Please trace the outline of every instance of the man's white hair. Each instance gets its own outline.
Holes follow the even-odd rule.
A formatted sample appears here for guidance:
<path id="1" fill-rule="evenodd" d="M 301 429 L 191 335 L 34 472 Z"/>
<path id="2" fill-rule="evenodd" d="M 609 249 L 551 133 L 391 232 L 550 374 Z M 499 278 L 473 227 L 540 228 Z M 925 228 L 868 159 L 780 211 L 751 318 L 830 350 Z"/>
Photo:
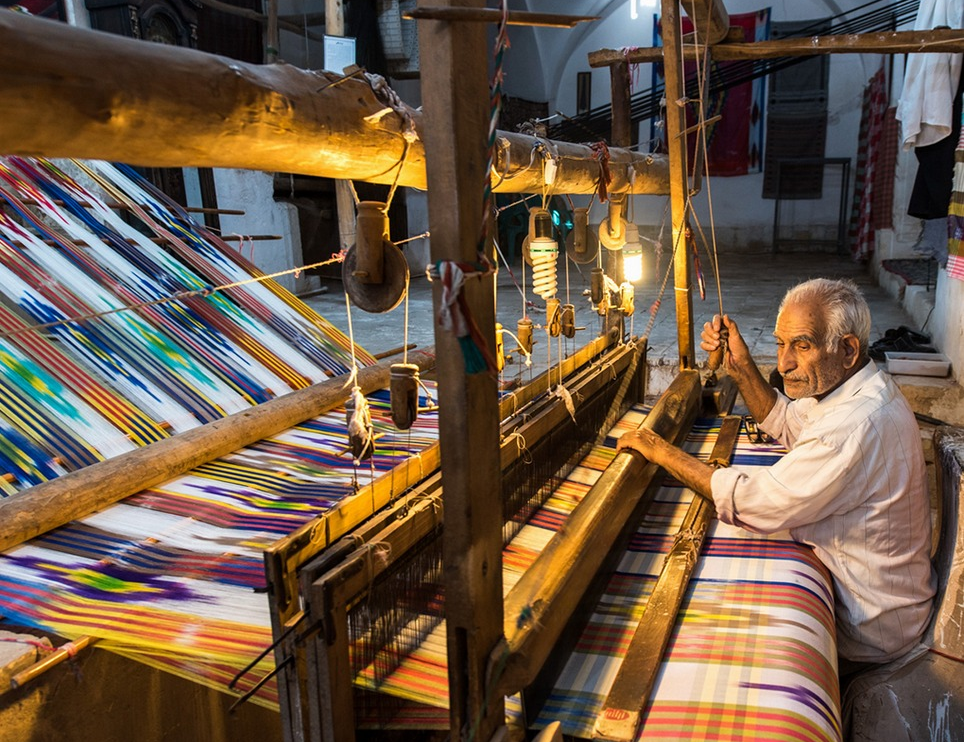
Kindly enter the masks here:
<path id="1" fill-rule="evenodd" d="M 871 325 L 871 316 L 869 307 L 858 286 L 851 279 L 837 279 L 815 278 L 794 286 L 785 295 L 780 305 L 780 314 L 788 305 L 804 303 L 821 308 L 826 324 L 824 342 L 828 350 L 834 350 L 841 338 L 848 334 L 856 336 L 859 342 L 861 357 L 866 356 L 868 348 Z"/>

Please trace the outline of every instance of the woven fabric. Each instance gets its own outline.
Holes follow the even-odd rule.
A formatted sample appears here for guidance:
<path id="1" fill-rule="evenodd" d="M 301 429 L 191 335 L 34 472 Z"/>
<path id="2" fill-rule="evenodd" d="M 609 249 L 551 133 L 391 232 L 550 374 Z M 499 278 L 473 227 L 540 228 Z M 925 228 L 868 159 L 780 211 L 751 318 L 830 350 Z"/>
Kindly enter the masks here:
<path id="1" fill-rule="evenodd" d="M 832 595 L 829 575 L 809 549 L 792 541 L 786 533 L 762 538 L 714 521 L 677 621 L 639 739 L 648 740 L 709 739 L 759 739 L 840 740 L 841 734 Z M 566 736 L 589 738 L 641 616 L 666 554 L 694 494 L 676 482 L 667 479 L 638 530 L 533 727 L 539 728 L 558 719 Z M 638 427 L 645 413 L 636 408 L 620 421 L 602 445 L 594 449 L 504 552 L 504 585 L 507 592 L 558 529 L 614 456 L 616 439 L 624 431 Z M 432 633 L 432 637 L 377 690 L 415 702 L 407 708 L 447 708 L 447 673 L 443 624 Z M 783 455 L 778 445 L 752 444 L 742 435 L 733 461 L 749 465 L 767 465 Z M 705 459 L 716 440 L 719 419 L 699 421 L 687 438 L 686 449 Z M 522 713 L 517 699 L 507 699 L 507 714 L 517 718 Z M 367 672 L 355 681 L 369 690 L 375 689 Z"/>
<path id="2" fill-rule="evenodd" d="M 964 127 L 961 133 L 955 152 L 954 182 L 948 217 L 948 258 L 946 268 L 948 275 L 959 280 L 964 280 Z"/>
<path id="3" fill-rule="evenodd" d="M 875 248 L 875 235 L 873 219 L 874 189 L 884 127 L 884 118 L 887 106 L 885 70 L 883 64 L 870 79 L 865 89 L 858 143 L 854 197 L 850 223 L 850 248 L 854 260 L 868 260 Z"/>
<path id="4" fill-rule="evenodd" d="M 896 119 L 896 107 L 888 107 L 885 113 L 880 142 L 878 160 L 874 173 L 874 180 L 872 200 L 872 225 L 875 230 L 893 229 L 893 213 L 894 187 L 900 132 L 899 123 Z"/>

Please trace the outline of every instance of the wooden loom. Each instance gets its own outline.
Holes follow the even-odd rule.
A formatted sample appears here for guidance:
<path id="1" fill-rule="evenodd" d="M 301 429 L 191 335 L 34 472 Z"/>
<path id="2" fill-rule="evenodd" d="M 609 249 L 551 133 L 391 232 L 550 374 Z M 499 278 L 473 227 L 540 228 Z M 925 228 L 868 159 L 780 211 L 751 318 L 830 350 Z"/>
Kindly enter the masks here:
<path id="1" fill-rule="evenodd" d="M 358 161 L 371 166 L 370 172 L 391 172 L 399 158 L 384 154 L 393 143 L 397 149 L 403 117 L 379 116 L 374 125 L 343 122 L 320 137 L 312 138 L 317 114 L 291 122 L 278 115 L 278 108 L 258 102 L 273 99 L 276 91 L 296 102 L 315 96 L 316 75 L 297 85 L 292 79 L 301 75 L 293 70 L 272 70 L 262 75 L 251 68 L 254 84 L 234 72 L 243 67 L 176 50 L 142 47 L 55 25 L 11 15 L 0 19 L 0 30 L 5 36 L 0 67 L 11 70 L 10 80 L 22 80 L 14 72 L 24 57 L 38 60 L 32 74 L 41 75 L 40 65 L 50 65 L 48 74 L 59 80 L 46 88 L 32 76 L 24 87 L 4 85 L 6 109 L 16 112 L 0 136 L 0 151 L 59 156 L 104 157 L 146 164 L 237 166 L 313 173 L 334 177 L 358 177 Z M 443 449 L 442 457 L 463 464 L 449 468 L 455 486 L 444 485 L 457 494 L 447 499 L 448 525 L 471 535 L 469 550 L 455 557 L 453 584 L 466 586 L 469 594 L 458 597 L 454 623 L 462 622 L 464 637 L 454 639 L 456 651 L 470 659 L 466 685 L 453 706 L 453 728 L 460 728 L 485 705 L 484 667 L 495 638 L 502 634 L 501 618 L 476 636 L 479 606 L 493 606 L 492 591 L 479 593 L 479 586 L 487 584 L 473 568 L 493 557 L 498 539 L 477 536 L 478 530 L 468 519 L 469 504 L 484 502 L 485 483 L 467 481 L 469 469 L 457 450 L 450 457 Z M 431 192 L 432 212 L 453 215 L 432 231 L 445 245 L 472 246 L 477 219 L 472 218 L 480 177 L 478 163 L 458 162 L 455 156 L 450 162 L 438 163 L 434 181 L 447 185 Z M 206 78 L 208 62 L 224 77 L 236 77 L 243 91 L 236 96 L 253 100 L 243 117 L 264 117 L 258 123 L 292 142 L 282 147 L 261 147 L 262 138 L 247 131 L 232 132 L 234 147 L 196 145 L 223 131 L 223 121 L 242 117 L 233 105 L 222 111 L 194 106 L 204 96 L 188 97 L 182 92 Z M 442 438 L 449 445 L 492 452 L 479 468 L 490 476 L 499 468 L 497 417 L 493 410 L 494 390 L 477 380 L 460 379 L 444 392 L 449 409 L 465 408 L 485 418 L 479 435 L 459 424 Z M 444 61 L 425 74 L 426 98 L 455 112 L 454 92 L 446 81 L 432 78 L 483 55 L 480 33 L 428 22 Z M 473 148 L 461 140 L 478 141 L 484 115 L 477 109 L 457 114 L 469 119 L 450 128 L 440 115 L 436 123 L 424 123 L 426 140 L 436 136 L 434 150 L 458 153 Z M 160 88 L 150 95 L 184 107 L 140 113 L 113 96 L 114 90 L 133 89 L 156 80 Z M 670 173 L 669 184 L 673 196 L 674 238 L 683 227 L 681 203 L 685 169 L 680 166 Z M 595 185 L 595 165 L 583 167 L 578 178 L 557 183 L 558 192 L 587 192 Z M 416 148 L 400 166 L 400 184 L 420 185 L 421 154 Z M 191 63 L 190 69 L 170 85 L 148 71 L 182 59 Z M 617 181 L 614 191 L 666 192 L 660 176 L 648 182 L 638 174 L 633 185 Z M 84 101 L 63 92 L 74 72 L 85 69 L 95 72 L 84 84 Z M 691 368 L 694 360 L 691 331 L 681 331 L 681 367 Z M 132 59 L 132 64 L 116 71 L 117 75 L 130 74 L 128 79 L 103 80 L 105 65 L 119 58 Z M 363 84 L 356 86 L 366 100 L 365 116 L 381 113 L 386 107 Z M 352 142 L 365 140 L 373 145 L 353 154 L 361 158 L 348 167 L 342 154 Z M 459 367 L 458 354 L 443 342 L 438 350 L 448 372 Z M 542 189 L 542 182 L 528 181 L 522 175 L 502 180 L 522 191 Z M 650 170 L 643 158 L 613 150 L 639 173 Z M 688 302 L 687 266 L 678 264 L 677 284 L 684 302 Z M 199 122 L 195 140 L 179 125 L 185 116 Z M 488 714 L 481 735 L 487 737 L 499 723 L 497 714 Z M 152 126 L 171 121 L 171 132 L 145 126 L 137 118 L 142 115 Z M 307 148 L 322 152 L 318 162 L 303 159 Z M 681 324 L 690 322 L 686 304 L 677 306 Z M 473 99 L 484 100 L 482 81 L 476 79 Z M 334 95 L 349 89 L 353 82 L 324 89 Z M 573 160 L 590 160 L 585 150 L 573 149 Z M 675 3 L 664 3 L 664 17 L 674 17 Z M 496 171 L 506 170 L 521 159 L 509 157 Z M 32 116 L 35 109 L 50 117 L 41 124 Z M 205 131 L 206 113 L 213 111 L 215 122 Z M 485 290 L 472 299 L 473 304 L 483 305 Z M 528 153 L 532 142 L 521 139 L 520 150 Z M 155 146 L 157 136 L 169 145 L 162 149 Z M 516 140 L 512 135 L 503 135 L 511 146 Z M 294 105 L 299 112 L 314 104 Z M 244 152 L 245 162 L 239 162 L 237 151 Z M 851 47 L 845 51 L 868 51 Z"/>

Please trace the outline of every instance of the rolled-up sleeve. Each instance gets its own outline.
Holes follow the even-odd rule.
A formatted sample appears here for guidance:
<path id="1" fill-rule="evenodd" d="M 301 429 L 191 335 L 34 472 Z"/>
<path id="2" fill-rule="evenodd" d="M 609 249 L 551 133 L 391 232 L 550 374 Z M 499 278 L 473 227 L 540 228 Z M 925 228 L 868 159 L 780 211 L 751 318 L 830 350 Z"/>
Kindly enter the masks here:
<path id="1" fill-rule="evenodd" d="M 797 442 L 796 446 L 774 465 L 768 467 L 736 466 L 717 470 L 711 477 L 711 491 L 720 521 L 760 533 L 769 533 L 819 521 L 836 512 L 854 507 L 855 501 L 867 492 L 861 481 L 866 470 L 859 464 L 864 434 L 858 429 L 845 441 L 828 441 L 818 437 L 808 437 Z"/>

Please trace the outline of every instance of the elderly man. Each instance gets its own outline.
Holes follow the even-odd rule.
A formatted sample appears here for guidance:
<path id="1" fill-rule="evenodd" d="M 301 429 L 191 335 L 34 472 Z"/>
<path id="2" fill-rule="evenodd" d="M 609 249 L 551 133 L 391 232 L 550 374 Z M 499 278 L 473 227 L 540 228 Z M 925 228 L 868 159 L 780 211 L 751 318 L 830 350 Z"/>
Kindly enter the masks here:
<path id="1" fill-rule="evenodd" d="M 838 650 L 842 677 L 869 664 L 887 663 L 904 655 L 918 643 L 929 621 L 936 582 L 930 562 L 930 517 L 922 447 L 914 414 L 894 382 L 867 358 L 871 320 L 868 306 L 854 282 L 815 279 L 791 288 L 782 302 L 775 326 L 779 371 L 783 379 L 786 396 L 767 384 L 753 360 L 734 320 L 717 316 L 703 327 L 701 348 L 710 352 L 719 347 L 723 327 L 729 332 L 724 364 L 736 382 L 749 411 L 764 430 L 788 448 L 788 453 L 771 467 L 734 467 L 715 470 L 646 429 L 625 434 L 619 440 L 619 449 L 635 449 L 701 495 L 714 501 L 720 521 L 763 534 L 788 529 L 795 540 L 810 545 L 832 574 L 835 588 Z"/>

